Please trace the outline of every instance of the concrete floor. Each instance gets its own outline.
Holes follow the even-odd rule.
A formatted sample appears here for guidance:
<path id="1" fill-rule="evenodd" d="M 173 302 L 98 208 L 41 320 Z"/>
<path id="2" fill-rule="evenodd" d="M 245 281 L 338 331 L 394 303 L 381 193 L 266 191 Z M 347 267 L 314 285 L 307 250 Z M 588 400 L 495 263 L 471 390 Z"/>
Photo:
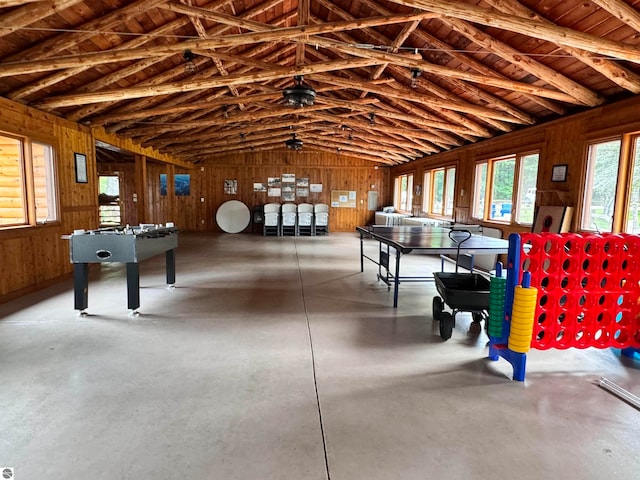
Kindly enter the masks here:
<path id="1" fill-rule="evenodd" d="M 460 315 L 452 339 L 443 343 L 430 313 L 434 284 L 406 284 L 401 287 L 399 309 L 392 309 L 392 294 L 376 278 L 376 267 L 370 263 L 359 273 L 359 241 L 355 233 L 309 238 L 181 234 L 177 257 L 177 289 L 166 289 L 162 255 L 141 264 L 141 314 L 127 315 L 124 266 L 106 264 L 91 273 L 88 316 L 75 315 L 71 280 L 0 306 L 0 466 L 15 468 L 15 479 L 198 479 L 291 479 L 372 480 L 403 479 L 627 479 L 640 479 L 640 412 L 595 384 L 602 375 L 640 396 L 640 360 L 630 360 L 611 350 L 531 351 L 526 382 L 513 382 L 507 361 L 488 362 L 485 336 L 468 336 L 469 314 Z M 426 256 L 404 256 L 406 270 L 437 271 L 439 262 Z"/>

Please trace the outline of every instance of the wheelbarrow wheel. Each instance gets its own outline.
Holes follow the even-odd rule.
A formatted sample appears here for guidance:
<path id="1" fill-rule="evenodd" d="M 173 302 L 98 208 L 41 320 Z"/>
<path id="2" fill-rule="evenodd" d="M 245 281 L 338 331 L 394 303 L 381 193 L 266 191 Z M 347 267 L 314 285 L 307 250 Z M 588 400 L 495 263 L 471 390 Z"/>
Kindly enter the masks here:
<path id="1" fill-rule="evenodd" d="M 443 312 L 444 305 L 442 297 L 436 296 L 433 299 L 432 307 L 432 311 L 433 319 L 437 321 L 441 319 Z"/>
<path id="2" fill-rule="evenodd" d="M 439 327 L 440 333 L 441 338 L 446 341 L 451 338 L 454 326 L 454 319 L 450 312 L 443 312 L 440 318 L 440 323 Z"/>
<path id="3" fill-rule="evenodd" d="M 483 319 L 483 317 L 482 313 L 478 312 L 472 312 L 472 318 L 473 320 L 469 328 L 469 334 L 473 336 L 476 336 L 480 334 L 482 330 L 482 326 L 481 323 Z"/>

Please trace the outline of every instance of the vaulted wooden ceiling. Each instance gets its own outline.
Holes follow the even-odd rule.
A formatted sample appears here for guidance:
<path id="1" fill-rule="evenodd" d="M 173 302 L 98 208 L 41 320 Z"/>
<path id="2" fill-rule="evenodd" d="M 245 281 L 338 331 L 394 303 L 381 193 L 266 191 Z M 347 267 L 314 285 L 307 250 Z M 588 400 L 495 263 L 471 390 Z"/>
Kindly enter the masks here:
<path id="1" fill-rule="evenodd" d="M 391 166 L 640 93 L 640 0 L 484 0 L 480 1 L 408 0 L 66 0 L 26 1 L 0 0 L 0 95 L 74 121 L 98 127 L 190 162 L 213 161 L 218 154 L 283 150 L 294 132 L 304 143 L 304 150 L 332 151 Z M 314 105 L 298 108 L 284 106 L 282 90 L 295 84 L 294 75 L 304 75 L 304 82 L 318 92 Z"/>

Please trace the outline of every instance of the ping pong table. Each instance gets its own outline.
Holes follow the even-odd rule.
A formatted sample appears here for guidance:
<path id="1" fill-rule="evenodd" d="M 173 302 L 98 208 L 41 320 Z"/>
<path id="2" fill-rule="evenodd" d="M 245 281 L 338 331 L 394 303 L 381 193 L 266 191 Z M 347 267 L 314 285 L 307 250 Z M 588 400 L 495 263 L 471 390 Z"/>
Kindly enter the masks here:
<path id="1" fill-rule="evenodd" d="M 453 226 L 449 227 L 425 225 L 427 226 L 375 226 L 355 227 L 360 235 L 360 254 L 361 272 L 364 272 L 364 262 L 365 258 L 378 265 L 378 279 L 386 283 L 389 288 L 393 285 L 394 291 L 393 307 L 397 309 L 398 301 L 398 290 L 401 282 L 410 282 L 433 281 L 433 276 L 409 276 L 401 277 L 400 272 L 401 257 L 414 251 L 419 253 L 439 255 L 444 254 L 500 254 L 507 253 L 509 244 L 507 240 L 472 234 L 469 228 Z M 379 259 L 374 259 L 364 254 L 364 242 L 365 238 L 373 239 L 379 242 Z M 395 258 L 394 273 L 390 270 L 391 249 L 395 250 Z"/>

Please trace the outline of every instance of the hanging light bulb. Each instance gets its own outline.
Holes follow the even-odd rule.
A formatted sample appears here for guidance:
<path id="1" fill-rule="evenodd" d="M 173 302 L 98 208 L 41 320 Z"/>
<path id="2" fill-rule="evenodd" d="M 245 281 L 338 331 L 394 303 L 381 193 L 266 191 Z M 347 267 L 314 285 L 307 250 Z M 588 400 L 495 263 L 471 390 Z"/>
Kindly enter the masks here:
<path id="1" fill-rule="evenodd" d="M 197 68 L 193 60 L 194 60 L 195 56 L 191 50 L 185 50 L 183 54 L 183 58 L 185 61 L 184 67 L 185 73 L 190 74 L 194 73 L 197 69 Z"/>
<path id="2" fill-rule="evenodd" d="M 411 75 L 412 73 L 410 86 L 415 89 L 418 85 L 417 80 L 418 78 L 421 74 L 421 70 L 415 67 L 411 69 Z"/>

